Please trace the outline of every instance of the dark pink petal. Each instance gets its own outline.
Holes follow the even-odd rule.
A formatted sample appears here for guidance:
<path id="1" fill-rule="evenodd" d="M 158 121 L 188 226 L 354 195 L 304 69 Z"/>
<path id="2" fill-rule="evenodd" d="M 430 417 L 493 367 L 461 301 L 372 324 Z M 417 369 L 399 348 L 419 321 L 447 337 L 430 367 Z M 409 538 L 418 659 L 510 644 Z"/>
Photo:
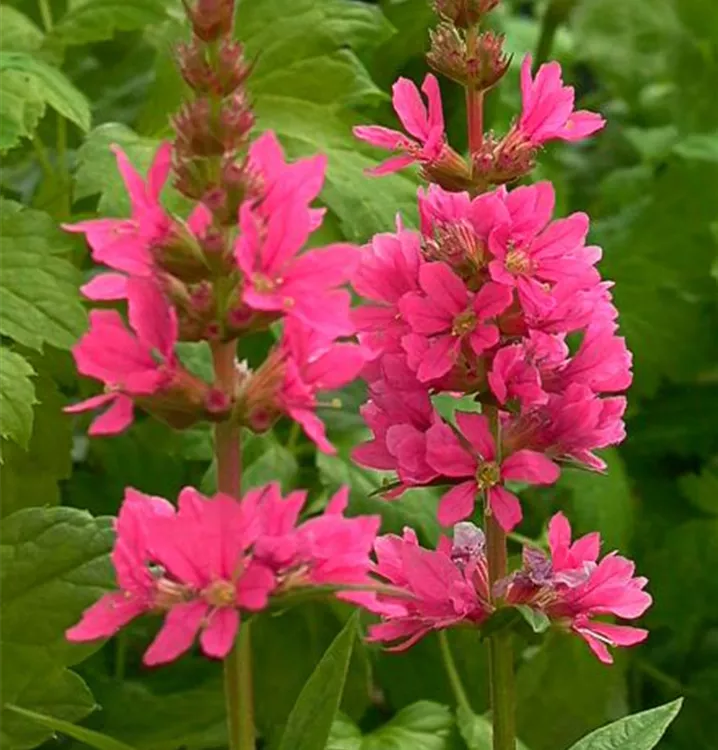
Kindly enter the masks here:
<path id="1" fill-rule="evenodd" d="M 358 126 L 353 128 L 353 132 L 354 136 L 361 140 L 374 146 L 388 150 L 397 150 L 402 144 L 406 142 L 406 137 L 403 133 L 380 126 Z"/>
<path id="2" fill-rule="evenodd" d="M 435 304 L 432 298 L 413 292 L 409 292 L 403 296 L 399 302 L 399 310 L 414 332 L 422 334 L 434 334 L 449 330 L 454 316 Z"/>
<path id="3" fill-rule="evenodd" d="M 428 102 L 428 130 L 439 133 L 443 136 L 445 127 L 439 82 L 433 74 L 427 74 L 422 85 L 422 90 L 426 97 Z"/>
<path id="4" fill-rule="evenodd" d="M 439 504 L 437 516 L 439 521 L 442 526 L 449 527 L 469 517 L 473 512 L 478 489 L 475 479 L 462 483 L 454 487 L 443 496 Z"/>
<path id="5" fill-rule="evenodd" d="M 160 144 L 157 149 L 147 175 L 147 183 L 146 194 L 149 202 L 154 203 L 158 202 L 162 190 L 168 178 L 172 165 L 172 151 L 173 147 L 171 142 L 165 141 Z"/>
<path id="6" fill-rule="evenodd" d="M 134 406 L 131 398 L 123 394 L 117 393 L 108 395 L 114 396 L 114 403 L 105 412 L 94 419 L 87 433 L 91 436 L 111 435 L 120 433 L 124 430 L 132 423 L 133 419 Z"/>
<path id="7" fill-rule="evenodd" d="M 209 609 L 208 605 L 204 601 L 197 600 L 176 605 L 167 613 L 162 627 L 143 657 L 143 663 L 149 666 L 167 663 L 177 658 L 192 647 L 195 638 Z"/>
<path id="8" fill-rule="evenodd" d="M 452 317 L 466 310 L 469 303 L 469 293 L 464 283 L 451 269 L 448 265 L 442 262 L 431 262 L 421 266 L 419 270 L 419 279 L 421 287 L 428 296 L 433 304 L 437 306 L 443 313 Z"/>
<path id="9" fill-rule="evenodd" d="M 417 373 L 418 378 L 422 383 L 437 379 L 449 372 L 457 361 L 460 349 L 460 339 L 449 335 L 444 335 L 431 340 L 429 347 L 423 354 Z"/>
<path id="10" fill-rule="evenodd" d="M 483 285 L 476 295 L 474 301 L 474 310 L 481 322 L 497 316 L 503 312 L 511 305 L 513 298 L 513 293 L 511 289 L 502 284 L 489 282 Z"/>
<path id="11" fill-rule="evenodd" d="M 200 644 L 203 652 L 209 657 L 223 659 L 233 647 L 238 629 L 240 620 L 239 612 L 235 609 L 230 607 L 221 607 L 210 612 L 207 625 L 202 630 L 200 637 Z"/>
<path id="12" fill-rule="evenodd" d="M 272 590 L 276 587 L 276 580 L 273 571 L 268 567 L 256 561 L 251 561 L 241 576 L 237 584 L 236 602 L 239 607 L 252 611 L 258 611 L 265 608 Z"/>
<path id="13" fill-rule="evenodd" d="M 507 533 L 511 531 L 518 525 L 522 518 L 521 506 L 517 497 L 502 486 L 498 485 L 488 489 L 488 501 L 492 512 L 502 529 Z"/>
<path id="14" fill-rule="evenodd" d="M 381 176 L 399 171 L 416 162 L 416 160 L 413 156 L 405 155 L 399 155 L 386 160 L 377 166 L 366 170 L 367 174 L 374 176 Z"/>
<path id="15" fill-rule="evenodd" d="M 510 456 L 502 464 L 501 470 L 502 478 L 510 480 L 527 482 L 533 484 L 554 484 L 560 476 L 560 470 L 557 465 L 543 454 L 523 448 Z"/>
<path id="16" fill-rule="evenodd" d="M 473 476 L 477 468 L 476 459 L 465 449 L 452 429 L 442 422 L 437 422 L 426 432 L 426 459 L 429 465 L 443 476 L 460 478 Z"/>
<path id="17" fill-rule="evenodd" d="M 110 637 L 135 618 L 148 610 L 146 603 L 140 599 L 119 591 L 106 594 L 84 612 L 79 623 L 67 630 L 65 634 L 67 639 L 71 642 L 79 642 L 90 641 Z"/>
<path id="18" fill-rule="evenodd" d="M 127 296 L 127 284 L 128 278 L 126 275 L 117 273 L 103 273 L 96 276 L 80 288 L 81 293 L 87 298 L 94 301 L 111 301 L 123 299 Z"/>
<path id="19" fill-rule="evenodd" d="M 419 91 L 414 83 L 406 78 L 399 78 L 392 87 L 393 94 L 392 99 L 394 108 L 402 124 L 408 132 L 423 143 L 428 136 L 430 128 L 426 108 L 421 99 Z"/>
<path id="20" fill-rule="evenodd" d="M 485 415 L 473 413 L 461 412 L 456 412 L 456 422 L 461 432 L 481 458 L 486 461 L 493 461 L 496 455 L 495 442 L 492 435 L 488 419 Z"/>
<path id="21" fill-rule="evenodd" d="M 154 349 L 164 357 L 166 362 L 173 357 L 174 346 L 178 338 L 178 323 L 175 310 L 170 305 L 156 282 L 152 279 L 133 277 L 127 283 L 128 309 L 130 324 L 137 333 L 141 342 Z"/>

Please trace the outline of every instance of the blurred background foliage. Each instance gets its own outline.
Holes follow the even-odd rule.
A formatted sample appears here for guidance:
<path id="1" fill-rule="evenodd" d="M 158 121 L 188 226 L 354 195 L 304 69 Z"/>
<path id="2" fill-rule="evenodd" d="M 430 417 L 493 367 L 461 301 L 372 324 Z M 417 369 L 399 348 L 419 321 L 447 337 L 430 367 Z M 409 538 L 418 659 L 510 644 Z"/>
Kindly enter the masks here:
<path id="1" fill-rule="evenodd" d="M 528 514 L 521 533 L 540 540 L 550 512 L 565 508 L 579 531 L 601 530 L 605 551 L 621 549 L 649 579 L 655 604 L 644 619 L 651 638 L 608 669 L 596 663 L 582 644 L 554 635 L 543 644 L 528 638 L 519 651 L 519 729 L 529 750 L 560 750 L 605 721 L 684 695 L 684 710 L 660 747 L 670 750 L 711 750 L 718 745 L 718 287 L 718 9 L 714 0 L 506 0 L 492 18 L 516 58 L 504 84 L 488 98 L 487 125 L 501 132 L 518 109 L 518 63 L 525 52 L 559 59 L 585 107 L 600 110 L 610 122 L 601 136 L 579 147 L 560 145 L 545 151 L 535 177 L 556 183 L 561 213 L 585 209 L 592 216 L 592 240 L 604 247 L 603 276 L 614 281 L 621 326 L 636 357 L 626 442 L 605 455 L 610 467 L 607 477 L 567 470 L 557 488 L 523 493 Z M 8 0 L 0 6 L 0 110 L 3 208 L 0 288 L 3 575 L 2 637 L 3 701 L 78 721 L 144 750 L 205 750 L 224 746 L 222 688 L 216 665 L 194 656 L 156 672 L 141 668 L 140 656 L 154 625 L 143 621 L 101 648 L 64 644 L 61 633 L 110 581 L 106 553 L 111 542 L 107 519 L 118 507 L 125 484 L 172 498 L 185 483 L 213 489 L 209 431 L 202 427 L 177 434 L 145 418 L 120 437 L 87 441 L 85 420 L 61 415 L 61 406 L 90 392 L 76 377 L 68 350 L 85 325 L 76 287 L 93 272 L 83 244 L 55 229 L 60 220 L 126 210 L 107 144 L 121 142 L 137 165 L 144 168 L 184 94 L 173 65 L 172 45 L 187 34 L 180 2 L 166 0 Z M 414 224 L 416 179 L 409 173 L 374 181 L 362 175 L 374 155 L 352 139 L 349 128 L 361 120 L 393 124 L 389 88 L 398 75 L 423 78 L 427 30 L 435 20 L 425 0 L 240 0 L 237 30 L 256 66 L 251 84 L 260 129 L 275 128 L 292 156 L 325 151 L 331 164 L 322 198 L 329 212 L 316 244 L 343 238 L 364 243 L 373 232 L 391 230 L 396 212 Z M 335 750 L 481 750 L 488 747 L 480 718 L 453 721 L 454 702 L 436 642 L 430 637 L 406 654 L 393 655 L 365 646 L 355 651 L 331 746 Z M 381 513 L 386 531 L 413 525 L 427 544 L 438 539 L 434 493 L 416 489 L 394 504 L 369 497 L 383 479 L 352 464 L 348 452 L 364 435 L 356 410 L 364 397 L 360 386 L 341 395 L 343 407 L 325 415 L 339 454 L 324 457 L 287 425 L 244 444 L 246 487 L 280 478 L 284 487 L 309 487 L 312 510 L 340 483 L 350 482 L 355 513 Z M 258 621 L 255 660 L 258 721 L 266 746 L 271 748 L 305 679 L 348 615 L 342 606 L 315 604 Z M 486 710 L 484 650 L 470 631 L 449 639 L 477 715 Z M 2 717 L 2 746 L 20 748 L 71 743 L 5 710 Z M 457 148 L 465 148 L 464 112 L 459 90 L 442 82 L 450 137 Z M 201 372 L 208 355 L 201 345 L 185 344 L 182 357 Z M 260 337 L 243 343 L 241 355 L 252 362 L 269 344 Z"/>

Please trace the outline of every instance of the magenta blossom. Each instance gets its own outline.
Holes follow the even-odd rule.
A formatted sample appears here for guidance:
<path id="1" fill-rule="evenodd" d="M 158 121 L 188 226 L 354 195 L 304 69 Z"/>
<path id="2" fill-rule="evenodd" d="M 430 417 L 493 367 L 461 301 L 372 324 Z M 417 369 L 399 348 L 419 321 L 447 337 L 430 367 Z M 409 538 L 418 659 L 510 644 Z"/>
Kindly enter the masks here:
<path id="1" fill-rule="evenodd" d="M 312 229 L 312 216 L 304 201 L 295 196 L 290 200 L 281 202 L 265 221 L 259 210 L 245 203 L 240 208 L 241 233 L 235 245 L 235 258 L 244 276 L 242 299 L 253 310 L 277 312 L 294 318 L 331 336 L 349 335 L 355 331 L 349 316 L 350 296 L 348 291 L 336 289 L 350 278 L 358 260 L 358 247 L 346 244 L 337 244 L 299 254 L 307 240 Z"/>
<path id="2" fill-rule="evenodd" d="M 541 65 L 534 80 L 531 75 L 532 57 L 528 54 L 522 62 L 521 76 L 522 111 L 517 127 L 518 132 L 535 147 L 540 146 L 551 140 L 577 141 L 586 138 L 604 127 L 605 121 L 600 115 L 587 111 L 574 111 L 574 100 L 575 96 L 573 87 L 563 85 L 561 66 L 555 61 Z"/>
<path id="3" fill-rule="evenodd" d="M 359 339 L 375 356 L 388 352 L 401 350 L 401 337 L 410 331 L 408 324 L 402 319 L 398 306 L 399 300 L 408 292 L 418 290 L 418 272 L 422 262 L 420 236 L 415 232 L 399 229 L 396 234 L 383 233 L 374 236 L 370 245 L 362 250 L 359 264 L 352 279 L 352 284 L 356 292 L 370 302 L 353 310 L 353 319 L 357 328 Z"/>
<path id="4" fill-rule="evenodd" d="M 174 507 L 164 499 L 145 495 L 131 488 L 126 488 L 124 500 L 115 523 L 116 537 L 111 558 L 116 574 L 119 590 L 104 595 L 93 605 L 85 611 L 79 623 L 68 630 L 66 636 L 71 642 L 84 642 L 112 636 L 136 617 L 151 611 L 156 607 L 158 594 L 156 577 L 152 573 L 148 565 L 151 556 L 149 550 L 151 527 L 151 520 L 156 517 L 168 517 L 174 514 Z"/>
<path id="5" fill-rule="evenodd" d="M 477 495 L 485 491 L 489 509 L 503 529 L 508 532 L 518 524 L 522 517 L 521 507 L 517 497 L 503 486 L 504 481 L 520 481 L 532 484 L 552 484 L 557 481 L 560 471 L 557 465 L 543 454 L 532 450 L 519 450 L 502 459 L 498 458 L 495 440 L 491 433 L 487 417 L 481 414 L 456 412 L 456 421 L 459 429 L 458 433 L 445 423 L 438 423 L 432 426 L 427 433 L 427 462 L 442 476 L 459 480 L 458 484 L 446 493 L 441 501 L 438 512 L 439 521 L 446 526 L 469 517 L 473 511 Z"/>
<path id="6" fill-rule="evenodd" d="M 353 131 L 356 137 L 374 146 L 391 151 L 396 151 L 401 153 L 369 171 L 376 176 L 398 171 L 413 163 L 429 164 L 438 160 L 446 146 L 446 140 L 441 95 L 437 79 L 431 74 L 427 74 L 422 85 L 422 90 L 428 100 L 428 110 L 422 101 L 419 91 L 413 82 L 405 78 L 401 78 L 393 85 L 393 106 L 409 137 L 401 132 L 379 126 L 356 126 Z"/>
<path id="7" fill-rule="evenodd" d="M 423 293 L 412 292 L 405 295 L 399 303 L 399 309 L 414 333 L 404 337 L 403 344 L 408 356 L 409 365 L 416 369 L 419 381 L 426 382 L 439 378 L 449 372 L 458 360 L 465 342 L 472 353 L 478 356 L 499 342 L 499 331 L 496 325 L 489 322 L 511 305 L 512 297 L 510 290 L 499 284 L 487 283 L 475 294 L 469 291 L 462 280 L 443 262 L 424 264 L 419 270 L 419 284 Z"/>
<path id="8" fill-rule="evenodd" d="M 66 231 L 84 233 L 91 248 L 94 260 L 118 271 L 133 275 L 150 275 L 153 264 L 150 248 L 167 237 L 172 225 L 172 220 L 160 205 L 159 198 L 171 168 L 172 148 L 171 143 L 162 143 L 158 148 L 149 170 L 146 183 L 139 175 L 119 146 L 113 146 L 118 168 L 123 179 L 131 203 L 131 217 L 127 219 L 106 218 L 90 220 L 62 226 Z"/>
<path id="9" fill-rule="evenodd" d="M 634 576 L 635 564 L 613 552 L 598 561 L 600 537 L 597 533 L 589 534 L 571 543 L 571 530 L 568 520 L 560 513 L 552 518 L 549 527 L 550 558 L 535 550 L 524 554 L 524 570 L 516 574 L 508 588 L 507 601 L 511 603 L 526 603 L 545 612 L 552 621 L 580 636 L 602 662 L 611 664 L 613 660 L 607 646 L 630 646 L 642 642 L 647 636 L 647 630 L 604 622 L 594 618 L 604 616 L 633 619 L 641 616 L 652 603 L 651 595 L 644 591 L 648 579 Z"/>
<path id="10" fill-rule="evenodd" d="M 487 563 L 485 555 L 483 533 L 471 524 L 461 524 L 455 528 L 454 542 L 443 537 L 435 551 L 419 547 L 414 530 L 406 528 L 402 537 L 391 535 L 379 537 L 374 545 L 377 561 L 375 573 L 394 587 L 401 596 L 380 595 L 378 611 L 383 615 L 381 623 L 370 627 L 369 641 L 396 643 L 390 650 L 400 651 L 409 648 L 430 632 L 445 629 L 463 623 L 478 626 L 491 614 Z"/>
<path id="11" fill-rule="evenodd" d="M 173 350 L 178 337 L 177 314 L 151 279 L 133 278 L 127 282 L 129 321 L 134 334 L 128 331 L 119 313 L 113 310 L 93 310 L 90 314 L 90 329 L 72 349 L 78 372 L 104 382 L 107 392 L 66 408 L 67 412 L 74 413 L 90 410 L 109 404 L 110 408 L 93 422 L 88 433 L 92 435 L 115 434 L 125 429 L 133 420 L 133 398 L 155 394 L 167 387 L 180 370 Z"/>

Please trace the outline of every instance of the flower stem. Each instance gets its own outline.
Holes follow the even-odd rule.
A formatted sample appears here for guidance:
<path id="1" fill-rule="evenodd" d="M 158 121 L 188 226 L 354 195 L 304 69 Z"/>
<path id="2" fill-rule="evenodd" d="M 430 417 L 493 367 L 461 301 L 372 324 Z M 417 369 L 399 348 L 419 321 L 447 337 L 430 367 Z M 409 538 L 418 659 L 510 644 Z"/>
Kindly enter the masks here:
<path id="1" fill-rule="evenodd" d="M 563 24 L 570 13 L 575 3 L 575 0 L 551 0 L 546 7 L 542 18 L 539 38 L 534 57 L 533 66 L 535 70 L 549 58 L 558 29 Z"/>
<path id="2" fill-rule="evenodd" d="M 255 740 L 251 648 L 248 623 L 243 623 L 237 641 L 224 662 L 224 679 L 229 745 L 230 750 L 255 750 Z M 217 486 L 219 491 L 230 495 L 239 501 L 241 488 L 241 460 L 240 429 L 229 422 L 219 422 L 215 428 L 215 454 L 217 469 Z M 212 351 L 216 385 L 228 394 L 233 393 L 237 382 L 236 360 L 236 341 L 212 343 Z"/>
<path id="3" fill-rule="evenodd" d="M 469 149 L 470 155 L 480 150 L 483 144 L 483 108 L 484 92 L 469 84 L 466 88 L 467 125 Z M 476 51 L 476 44 L 478 37 L 478 28 L 475 26 L 468 29 L 466 41 L 467 45 L 467 52 L 469 57 L 475 55 Z"/>
<path id="4" fill-rule="evenodd" d="M 493 730 L 493 750 L 516 750 L 514 674 L 511 633 L 498 631 L 488 637 L 490 699 Z M 507 534 L 501 527 L 492 513 L 488 501 L 485 505 L 485 527 L 490 593 L 492 597 L 494 583 L 508 574 L 507 545 Z M 493 407 L 486 407 L 485 412 L 489 419 L 497 448 L 497 456 L 500 461 L 500 429 L 497 409 Z"/>
<path id="5" fill-rule="evenodd" d="M 451 652 L 447 636 L 445 631 L 438 631 L 437 634 L 440 650 L 449 681 L 458 706 L 468 711 L 472 711 L 471 705 L 457 669 L 456 665 Z"/>

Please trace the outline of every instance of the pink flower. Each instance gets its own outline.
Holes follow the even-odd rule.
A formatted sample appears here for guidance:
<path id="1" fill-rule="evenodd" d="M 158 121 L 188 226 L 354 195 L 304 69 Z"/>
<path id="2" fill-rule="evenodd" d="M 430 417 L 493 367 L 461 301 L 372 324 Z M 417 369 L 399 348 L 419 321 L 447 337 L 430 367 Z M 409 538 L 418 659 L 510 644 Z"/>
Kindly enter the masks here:
<path id="1" fill-rule="evenodd" d="M 556 61 L 541 65 L 534 80 L 531 75 L 532 57 L 528 55 L 524 58 L 521 68 L 522 111 L 517 127 L 518 132 L 536 148 L 551 140 L 578 141 L 587 137 L 604 127 L 605 121 L 600 115 L 586 111 L 574 111 L 574 88 L 563 85 L 561 66 Z"/>
<path id="2" fill-rule="evenodd" d="M 150 556 L 149 550 L 148 525 L 154 517 L 168 517 L 174 514 L 174 507 L 164 499 L 145 495 L 131 488 L 127 488 L 122 506 L 115 524 L 116 538 L 112 554 L 112 559 L 120 590 L 103 595 L 97 602 L 86 610 L 78 624 L 67 630 L 66 637 L 72 642 L 81 642 L 110 637 L 135 618 L 150 611 L 155 607 L 156 593 L 156 580 L 148 567 Z"/>
<path id="3" fill-rule="evenodd" d="M 480 492 L 485 492 L 489 508 L 505 531 L 511 531 L 521 520 L 522 514 L 518 499 L 502 485 L 506 481 L 521 481 L 533 484 L 551 484 L 557 481 L 560 471 L 556 464 L 541 453 L 525 449 L 516 451 L 501 461 L 498 460 L 496 446 L 486 416 L 473 413 L 456 412 L 456 420 L 460 434 L 444 423 L 434 424 L 427 433 L 427 461 L 441 476 L 462 480 L 443 496 L 439 507 L 438 518 L 443 525 L 451 525 L 470 516 L 473 511 L 476 495 Z"/>
<path id="4" fill-rule="evenodd" d="M 158 590 L 172 593 L 163 625 L 144 657 L 144 664 L 155 665 L 172 661 L 191 648 L 198 633 L 203 653 L 214 658 L 224 658 L 233 646 L 240 621 L 240 611 L 258 611 L 267 606 L 269 596 L 276 584 L 271 569 L 251 557 L 250 548 L 260 532 L 260 524 L 253 507 L 221 493 L 210 499 L 203 496 L 192 488 L 185 488 L 180 495 L 176 516 L 156 519 L 151 526 L 149 544 L 152 560 L 164 569 L 164 579 L 158 583 Z"/>
<path id="5" fill-rule="evenodd" d="M 323 186 L 327 164 L 326 156 L 318 155 L 289 163 L 285 161 L 283 152 L 276 135 L 273 131 L 266 131 L 250 145 L 248 156 L 250 170 L 259 177 L 261 186 L 261 199 L 256 209 L 267 219 L 287 201 L 298 201 L 308 207 L 311 202 L 317 198 Z M 326 209 L 309 209 L 311 231 L 317 228 L 321 225 Z"/>
<path id="6" fill-rule="evenodd" d="M 356 126 L 353 131 L 356 137 L 374 146 L 391 151 L 398 151 L 402 155 L 394 156 L 369 172 L 375 175 L 382 175 L 398 171 L 415 162 L 429 164 L 438 160 L 446 144 L 441 96 L 438 81 L 432 74 L 427 74 L 422 85 L 422 90 L 428 100 L 428 110 L 422 101 L 419 91 L 413 82 L 405 78 L 398 79 L 393 87 L 393 106 L 409 137 L 401 132 L 379 126 Z"/>
<path id="7" fill-rule="evenodd" d="M 285 320 L 283 335 L 280 344 L 250 378 L 245 393 L 247 420 L 253 428 L 260 431 L 268 428 L 279 413 L 284 413 L 301 425 L 306 433 L 323 452 L 334 453 L 335 449 L 327 440 L 323 423 L 314 412 L 317 407 L 317 395 L 319 391 L 338 389 L 356 378 L 366 363 L 367 355 L 362 347 L 351 343 L 337 343 L 320 332 L 312 329 L 294 319 Z"/>
<path id="8" fill-rule="evenodd" d="M 599 659 L 606 664 L 614 662 L 607 646 L 630 646 L 642 642 L 648 635 L 647 630 L 603 622 L 594 618 L 607 615 L 628 619 L 640 617 L 651 604 L 653 598 L 644 590 L 648 579 L 634 576 L 635 564 L 613 552 L 598 562 L 600 537 L 597 533 L 589 534 L 571 543 L 571 529 L 566 517 L 559 513 L 552 518 L 549 527 L 550 558 L 546 558 L 535 550 L 531 551 L 529 568 L 509 586 L 507 600 L 513 603 L 527 603 L 543 611 L 555 622 L 582 637 Z M 532 572 L 540 568 L 540 574 L 537 578 Z"/>
<path id="9" fill-rule="evenodd" d="M 93 310 L 90 314 L 90 329 L 72 349 L 78 371 L 82 374 L 103 381 L 108 392 L 66 408 L 68 413 L 76 413 L 111 404 L 110 408 L 92 423 L 88 434 L 95 435 L 115 434 L 122 431 L 131 423 L 133 416 L 133 398 L 155 394 L 168 386 L 178 370 L 178 363 L 174 353 L 174 347 L 178 337 L 178 326 L 175 312 L 152 280 L 137 277 L 127 281 L 129 321 L 134 334 L 127 330 L 120 314 L 113 310 Z"/>
<path id="10" fill-rule="evenodd" d="M 348 291 L 335 289 L 350 278 L 358 260 L 357 247 L 346 244 L 337 244 L 297 255 L 308 239 L 312 226 L 312 216 L 304 201 L 294 199 L 282 202 L 265 220 L 259 211 L 246 202 L 240 208 L 240 224 L 241 232 L 234 249 L 236 261 L 245 276 L 242 297 L 243 301 L 254 310 L 277 312 L 295 318 L 331 336 L 350 335 L 355 329 L 349 317 L 350 297 Z"/>
<path id="11" fill-rule="evenodd" d="M 369 400 L 361 409 L 362 416 L 374 434 L 372 439 L 356 447 L 352 454 L 353 459 L 362 465 L 381 470 L 394 470 L 406 486 L 426 484 L 438 475 L 426 462 L 426 433 L 437 418 L 426 390 L 408 373 L 404 373 L 405 381 L 396 382 L 396 368 L 402 368 L 401 359 L 385 357 L 382 363 L 385 369 L 385 377 L 372 383 L 369 392 Z"/>
<path id="12" fill-rule="evenodd" d="M 487 283 L 475 294 L 469 291 L 462 280 L 445 263 L 435 262 L 423 265 L 419 270 L 419 284 L 424 294 L 412 292 L 405 295 L 399 303 L 400 311 L 411 327 L 414 334 L 404 338 L 403 343 L 410 366 L 416 369 L 419 381 L 425 382 L 439 378 L 449 372 L 459 358 L 465 342 L 472 354 L 479 355 L 499 342 L 499 329 L 488 321 L 501 313 L 511 304 L 512 296 L 510 290 L 499 284 Z M 424 344 L 428 338 L 429 346 Z"/>
<path id="13" fill-rule="evenodd" d="M 391 535 L 379 537 L 374 545 L 377 561 L 375 573 L 392 585 L 401 596 L 393 597 L 389 594 L 379 594 L 379 612 L 383 614 L 382 623 L 369 627 L 369 641 L 400 642 L 390 650 L 404 651 L 432 631 L 445 629 L 463 623 L 479 626 L 491 613 L 488 590 L 488 573 L 482 532 L 470 524 L 461 524 L 456 528 L 453 545 L 448 539 L 442 539 L 436 551 L 420 548 L 414 531 L 406 528 L 402 537 Z"/>
<path id="14" fill-rule="evenodd" d="M 172 225 L 172 221 L 160 204 L 159 198 L 171 168 L 172 148 L 170 143 L 165 142 L 159 146 L 149 170 L 146 183 L 138 174 L 123 151 L 117 146 L 112 146 L 131 204 L 131 217 L 127 219 L 102 218 L 62 226 L 66 231 L 84 233 L 92 250 L 92 256 L 95 261 L 131 275 L 150 275 L 153 264 L 151 247 L 166 237 Z"/>
<path id="15" fill-rule="evenodd" d="M 489 264 L 489 271 L 493 280 L 502 284 L 518 287 L 519 292 L 523 292 L 525 279 L 536 279 L 542 282 L 554 283 L 566 280 L 585 286 L 596 285 L 601 279 L 594 266 L 601 257 L 601 249 L 595 246 L 585 247 L 585 241 L 589 225 L 588 215 L 581 213 L 576 213 L 569 217 L 551 222 L 543 231 L 535 235 L 514 235 L 512 226 L 505 224 L 498 227 L 490 234 L 489 248 L 494 259 Z"/>
<path id="16" fill-rule="evenodd" d="M 422 263 L 420 237 L 417 233 L 400 229 L 396 234 L 378 234 L 373 237 L 370 245 L 362 250 L 359 264 L 352 279 L 352 284 L 356 292 L 371 302 L 353 310 L 353 320 L 357 328 L 360 342 L 376 355 L 401 349 L 400 338 L 411 330 L 400 315 L 398 305 L 400 299 L 408 292 L 418 290 L 418 271 Z"/>

